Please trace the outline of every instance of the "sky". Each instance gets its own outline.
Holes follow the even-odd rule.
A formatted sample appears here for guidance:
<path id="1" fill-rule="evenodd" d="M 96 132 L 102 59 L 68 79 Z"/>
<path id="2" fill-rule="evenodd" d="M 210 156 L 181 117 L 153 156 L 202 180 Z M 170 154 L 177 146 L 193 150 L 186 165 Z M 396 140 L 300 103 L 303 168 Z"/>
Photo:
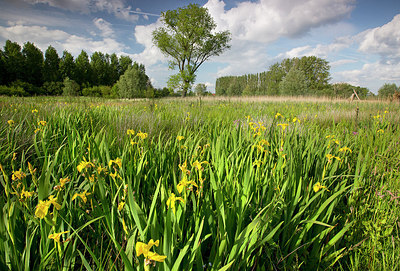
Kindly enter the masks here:
<path id="1" fill-rule="evenodd" d="M 331 67 L 331 83 L 344 82 L 368 88 L 375 94 L 384 83 L 395 83 L 400 86 L 400 0 L 227 0 L 190 1 L 185 0 L 6 0 L 0 0 L 0 47 L 4 46 L 6 40 L 17 42 L 22 46 L 27 41 L 32 42 L 44 52 L 50 44 L 56 48 L 60 57 L 65 49 L 77 57 L 83 49 L 90 55 L 96 51 L 105 53 L 130 56 L 134 61 L 144 64 L 154 87 L 165 87 L 169 76 L 177 72 L 168 68 L 168 57 L 164 56 L 152 42 L 152 32 L 163 25 L 160 16 L 163 11 L 176 9 L 194 3 L 207 8 L 217 25 L 216 32 L 230 30 L 232 37 L 231 48 L 219 56 L 212 57 L 200 67 L 197 73 L 196 83 L 205 83 L 208 91 L 214 92 L 216 78 L 229 75 L 240 75 L 267 71 L 271 65 L 286 58 L 309 56 L 313 55 L 327 60 Z"/>

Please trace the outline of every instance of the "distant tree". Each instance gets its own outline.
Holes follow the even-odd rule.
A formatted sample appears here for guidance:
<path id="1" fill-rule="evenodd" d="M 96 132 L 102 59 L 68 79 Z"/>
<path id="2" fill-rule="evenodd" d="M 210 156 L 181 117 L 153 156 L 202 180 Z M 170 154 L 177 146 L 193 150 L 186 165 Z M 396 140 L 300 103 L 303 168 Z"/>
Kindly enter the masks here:
<path id="1" fill-rule="evenodd" d="M 19 79 L 21 80 L 23 78 L 24 70 L 24 57 L 21 51 L 21 47 L 18 43 L 7 40 L 5 44 L 4 49 L 3 55 L 4 61 L 5 73 L 3 81 L 4 84 L 8 84 Z"/>
<path id="2" fill-rule="evenodd" d="M 202 96 L 206 95 L 207 90 L 207 86 L 204 84 L 201 83 L 197 84 L 195 88 L 195 92 L 197 96 Z"/>
<path id="3" fill-rule="evenodd" d="M 302 95 L 306 94 L 307 90 L 307 86 L 306 77 L 303 71 L 294 67 L 292 67 L 287 74 L 282 80 L 279 84 L 279 93 L 283 95 Z"/>
<path id="4" fill-rule="evenodd" d="M 82 86 L 85 85 L 89 85 L 91 81 L 91 67 L 88 55 L 83 49 L 77 58 L 76 57 L 75 64 L 75 78 L 77 83 Z"/>
<path id="5" fill-rule="evenodd" d="M 44 60 L 42 51 L 36 47 L 32 42 L 26 42 L 22 50 L 22 53 L 24 57 L 24 76 L 23 80 L 36 86 L 41 86 L 43 83 L 43 66 Z"/>
<path id="6" fill-rule="evenodd" d="M 114 53 L 110 55 L 110 62 L 108 66 L 108 80 L 107 85 L 111 85 L 110 86 L 116 83 L 116 82 L 119 78 L 119 61 L 117 55 Z"/>
<path id="7" fill-rule="evenodd" d="M 61 95 L 63 92 L 63 86 L 64 88 L 63 82 L 61 82 L 47 81 L 46 83 L 45 81 L 42 87 L 43 90 L 46 95 Z"/>
<path id="8" fill-rule="evenodd" d="M 152 86 L 150 85 L 148 76 L 146 75 L 144 65 L 138 64 L 135 62 L 133 66 L 128 68 L 124 74 L 120 78 L 117 83 L 116 83 L 120 98 L 134 98 L 145 97 L 148 86 Z"/>
<path id="9" fill-rule="evenodd" d="M 5 85 L 7 81 L 6 74 L 7 70 L 6 69 L 6 60 L 4 52 L 1 49 L 0 51 L 0 85 Z"/>
<path id="10" fill-rule="evenodd" d="M 396 90 L 397 92 L 399 89 L 396 85 L 395 83 L 389 84 L 390 83 L 385 83 L 378 91 L 378 96 L 381 98 L 387 98 L 392 97 Z"/>
<path id="11" fill-rule="evenodd" d="M 94 52 L 91 57 L 90 66 L 91 66 L 92 76 L 91 81 L 92 85 L 105 85 L 107 80 L 106 81 L 107 69 L 107 64 L 106 57 L 103 53 L 99 52 Z"/>
<path id="12" fill-rule="evenodd" d="M 118 72 L 119 76 L 118 77 L 124 74 L 127 69 L 132 66 L 133 62 L 131 58 L 128 56 L 120 56 L 119 61 Z"/>
<path id="13" fill-rule="evenodd" d="M 63 80 L 68 77 L 70 79 L 74 79 L 75 71 L 75 64 L 73 56 L 68 51 L 64 50 L 63 53 L 63 55 L 60 61 L 60 69 L 59 67 L 61 77 Z"/>
<path id="14" fill-rule="evenodd" d="M 76 96 L 79 94 L 79 90 L 80 88 L 78 84 L 73 80 L 72 80 L 67 77 L 66 77 L 63 82 L 64 85 L 63 90 L 63 96 Z"/>
<path id="15" fill-rule="evenodd" d="M 61 80 L 59 70 L 60 59 L 57 52 L 55 48 L 49 45 L 45 53 L 45 57 L 43 69 L 43 76 L 44 82 L 56 82 Z"/>
<path id="16" fill-rule="evenodd" d="M 177 75 L 170 78 L 175 81 L 181 80 L 182 84 L 182 96 L 184 97 L 195 80 L 195 74 L 199 67 L 203 63 L 212 56 L 217 56 L 230 47 L 228 44 L 231 38 L 229 31 L 219 32 L 215 32 L 216 24 L 206 8 L 193 4 L 189 4 L 188 6 L 174 10 L 167 11 L 162 13 L 161 17 L 164 27 L 157 28 L 153 33 L 153 43 L 160 49 L 163 54 L 172 58 L 170 62 L 170 68 L 178 67 L 179 71 Z"/>

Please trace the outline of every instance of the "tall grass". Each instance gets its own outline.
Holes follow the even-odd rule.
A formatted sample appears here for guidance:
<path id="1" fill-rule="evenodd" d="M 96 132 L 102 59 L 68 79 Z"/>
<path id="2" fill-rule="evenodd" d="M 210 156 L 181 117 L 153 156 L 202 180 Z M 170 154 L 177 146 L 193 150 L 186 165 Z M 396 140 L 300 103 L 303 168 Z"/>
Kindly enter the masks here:
<path id="1" fill-rule="evenodd" d="M 0 146 L 1 182 L 0 203 L 3 212 L 0 221 L 0 270 L 143 270 L 307 270 L 312 269 L 393 270 L 397 268 L 396 256 L 400 254 L 399 223 L 399 109 L 395 104 L 373 103 L 360 103 L 356 105 L 338 101 L 309 101 L 195 100 L 120 101 L 95 99 L 25 98 L 0 98 Z M 148 254 L 142 255 L 135 250 L 141 243 L 148 244 L 151 239 L 160 241 L 149 250 L 167 257 L 156 263 Z"/>

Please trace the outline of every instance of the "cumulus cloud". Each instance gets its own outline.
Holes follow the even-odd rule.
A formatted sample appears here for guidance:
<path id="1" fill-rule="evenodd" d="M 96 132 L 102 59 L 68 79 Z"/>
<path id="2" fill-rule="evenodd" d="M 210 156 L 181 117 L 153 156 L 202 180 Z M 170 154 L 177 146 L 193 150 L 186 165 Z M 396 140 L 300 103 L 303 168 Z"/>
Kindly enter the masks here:
<path id="1" fill-rule="evenodd" d="M 106 53 L 120 52 L 125 49 L 125 46 L 111 38 L 105 38 L 98 40 L 91 39 L 91 38 L 74 35 L 61 30 L 52 30 L 44 26 L 13 25 L 6 27 L 0 26 L 0 37 L 4 39 L 9 39 L 23 45 L 27 41 L 35 42 L 33 43 L 44 52 L 50 44 L 53 46 L 61 53 L 63 50 L 67 50 L 74 55 L 78 55 L 83 50 L 89 53 L 99 51 Z"/>
<path id="2" fill-rule="evenodd" d="M 107 38 L 108 37 L 114 37 L 114 32 L 111 26 L 111 23 L 110 23 L 105 20 L 101 18 L 97 18 L 93 20 L 94 25 L 100 30 L 102 36 Z"/>
<path id="3" fill-rule="evenodd" d="M 367 53 L 377 54 L 381 56 L 381 61 L 390 64 L 395 64 L 400 63 L 400 14 L 394 17 L 390 22 L 382 26 L 367 30 L 359 34 L 357 38 L 360 40 L 359 51 Z"/>
<path id="4" fill-rule="evenodd" d="M 47 4 L 53 7 L 64 9 L 72 11 L 77 11 L 88 14 L 94 12 L 101 11 L 105 11 L 109 13 L 109 14 L 113 14 L 117 17 L 124 20 L 133 22 L 139 20 L 139 15 L 133 13 L 133 10 L 131 6 L 126 7 L 123 0 L 23 0 L 26 2 L 32 4 Z"/>
<path id="5" fill-rule="evenodd" d="M 294 0 L 290 1 L 270 0 L 262 0 L 255 2 L 241 2 L 235 7 L 225 11 L 225 2 L 218 0 L 209 0 L 205 5 L 221 30 L 230 29 L 234 39 L 269 43 L 283 37 L 297 37 L 308 32 L 313 28 L 332 23 L 337 22 L 348 16 L 354 7 L 354 0 Z"/>

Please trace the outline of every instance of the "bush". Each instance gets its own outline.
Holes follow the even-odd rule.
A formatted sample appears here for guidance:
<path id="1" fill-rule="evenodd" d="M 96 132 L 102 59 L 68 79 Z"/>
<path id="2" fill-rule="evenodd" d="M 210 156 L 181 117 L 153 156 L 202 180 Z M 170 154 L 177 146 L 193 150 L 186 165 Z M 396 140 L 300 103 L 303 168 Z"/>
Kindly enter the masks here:
<path id="1" fill-rule="evenodd" d="M 42 87 L 43 90 L 46 95 L 61 95 L 63 91 L 63 83 L 61 82 L 45 82 Z"/>
<path id="2" fill-rule="evenodd" d="M 13 96 L 28 96 L 28 93 L 24 91 L 25 90 L 20 87 L 10 87 L 2 85 L 0 85 L 0 95 Z"/>
<path id="3" fill-rule="evenodd" d="M 64 80 L 63 96 L 77 96 L 79 91 L 79 86 L 75 81 L 70 79 L 67 76 Z"/>
<path id="4" fill-rule="evenodd" d="M 43 94 L 43 90 L 39 87 L 35 86 L 32 84 L 22 81 L 18 80 L 11 83 L 11 87 L 15 88 L 16 89 L 20 88 L 24 90 L 27 94 L 32 96 L 35 95 L 39 95 Z"/>

